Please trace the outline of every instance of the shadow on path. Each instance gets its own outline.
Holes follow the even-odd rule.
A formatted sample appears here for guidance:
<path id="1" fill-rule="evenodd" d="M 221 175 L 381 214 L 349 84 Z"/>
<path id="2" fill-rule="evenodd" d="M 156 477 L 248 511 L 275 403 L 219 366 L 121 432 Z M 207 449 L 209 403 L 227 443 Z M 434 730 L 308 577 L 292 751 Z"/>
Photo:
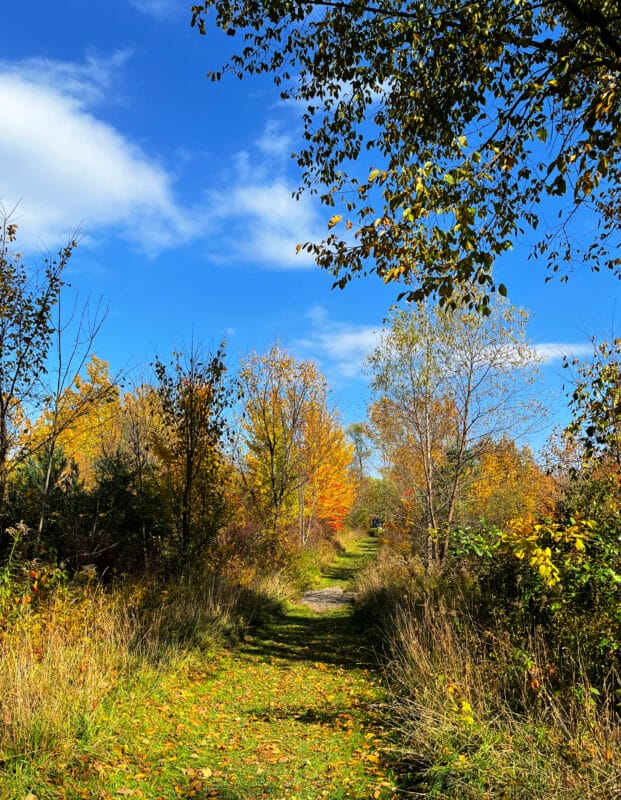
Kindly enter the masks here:
<path id="1" fill-rule="evenodd" d="M 353 580 L 357 572 L 370 560 L 376 555 L 380 543 L 375 539 L 366 538 L 360 544 L 356 552 L 346 551 L 338 555 L 334 562 L 323 569 L 322 574 L 325 579 L 336 583 L 349 585 Z"/>
<path id="2" fill-rule="evenodd" d="M 257 631 L 255 636 L 240 647 L 241 652 L 253 657 L 286 661 L 320 663 L 340 666 L 344 668 L 373 668 L 373 659 L 353 619 L 351 604 L 345 603 L 329 609 L 315 612 L 307 608 L 295 608 L 280 619 Z M 364 539 L 354 552 L 346 551 L 338 555 L 334 562 L 323 570 L 323 577 L 334 584 L 337 590 L 351 584 L 356 574 L 377 552 L 378 542 L 373 539 Z"/>
<path id="3" fill-rule="evenodd" d="M 368 668 L 372 666 L 372 661 L 351 618 L 351 611 L 347 608 L 334 612 L 315 614 L 310 611 L 303 613 L 292 612 L 282 619 L 271 624 L 269 628 L 258 631 L 254 639 L 245 643 L 239 650 L 255 657 L 273 658 L 287 661 L 319 663 L 341 666 L 345 668 Z"/>

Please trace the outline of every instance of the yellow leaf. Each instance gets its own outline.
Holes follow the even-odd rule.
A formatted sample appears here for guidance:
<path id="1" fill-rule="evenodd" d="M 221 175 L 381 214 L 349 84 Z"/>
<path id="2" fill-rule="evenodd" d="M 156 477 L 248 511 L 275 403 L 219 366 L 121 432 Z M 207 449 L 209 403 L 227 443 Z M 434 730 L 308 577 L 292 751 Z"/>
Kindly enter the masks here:
<path id="1" fill-rule="evenodd" d="M 328 227 L 329 229 L 333 227 L 337 224 L 343 219 L 342 215 L 333 215 L 328 222 Z"/>

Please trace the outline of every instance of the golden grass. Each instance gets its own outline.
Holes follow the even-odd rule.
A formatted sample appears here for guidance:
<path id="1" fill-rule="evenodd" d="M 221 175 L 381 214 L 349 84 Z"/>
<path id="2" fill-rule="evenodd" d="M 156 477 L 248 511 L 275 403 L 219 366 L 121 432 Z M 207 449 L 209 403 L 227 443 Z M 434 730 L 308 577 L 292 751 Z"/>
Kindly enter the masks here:
<path id="1" fill-rule="evenodd" d="M 0 625 L 0 759 L 4 762 L 58 750 L 70 750 L 76 742 L 106 734 L 98 729 L 97 708 L 113 693 L 122 689 L 163 662 L 168 663 L 195 649 L 204 651 L 227 639 L 234 640 L 257 622 L 279 612 L 278 588 L 270 582 L 243 587 L 230 576 L 203 575 L 164 587 L 147 584 L 133 584 L 105 590 L 96 584 L 57 590 L 43 602 L 11 609 Z"/>
<path id="2" fill-rule="evenodd" d="M 363 576 L 359 584 L 366 592 L 360 599 L 370 624 L 378 622 L 389 640 L 384 650 L 390 699 L 385 710 L 394 734 L 395 757 L 401 764 L 403 788 L 417 796 L 479 800 L 502 798 L 533 800 L 610 800 L 621 796 L 621 729 L 612 704 L 606 705 L 579 676 L 571 687 L 555 687 L 553 670 L 540 646 L 533 643 L 523 651 L 517 650 L 505 633 L 485 630 L 470 616 L 467 600 L 454 595 L 443 600 L 436 575 L 429 578 L 429 592 L 425 594 L 425 577 L 395 560 L 383 559 Z M 576 663 L 576 677 L 582 673 Z"/>
<path id="3" fill-rule="evenodd" d="M 26 609 L 13 619 L 11 627 L 4 632 L 0 641 L 0 747 L 5 754 L 26 754 L 61 746 L 67 739 L 86 735 L 93 712 L 131 664 L 130 648 L 131 626 L 129 615 L 118 597 L 111 597 L 96 587 L 90 587 L 78 596 L 64 593 L 50 599 L 49 603 L 36 611 Z"/>

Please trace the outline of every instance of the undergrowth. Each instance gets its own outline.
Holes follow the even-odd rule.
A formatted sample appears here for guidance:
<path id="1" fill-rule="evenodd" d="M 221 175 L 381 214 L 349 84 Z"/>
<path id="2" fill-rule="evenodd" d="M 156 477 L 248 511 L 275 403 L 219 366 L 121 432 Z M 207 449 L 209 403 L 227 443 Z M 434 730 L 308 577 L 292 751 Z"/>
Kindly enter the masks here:
<path id="1" fill-rule="evenodd" d="M 252 585 L 243 586 L 231 576 L 202 574 L 163 585 L 145 582 L 105 588 L 90 580 L 56 586 L 46 597 L 25 596 L 21 587 L 13 599 L 4 603 L 0 640 L 0 763 L 6 770 L 26 759 L 50 752 L 71 750 L 77 743 L 106 734 L 96 728 L 96 712 L 101 703 L 160 664 L 172 665 L 196 650 L 202 651 L 246 637 L 254 627 L 282 613 L 284 591 L 275 578 L 258 580 Z"/>
<path id="2" fill-rule="evenodd" d="M 395 557 L 383 556 L 359 578 L 358 614 L 372 634 L 377 649 L 381 642 L 390 696 L 385 708 L 393 733 L 393 755 L 399 764 L 402 790 L 426 797 L 477 800 L 503 798 L 567 800 L 619 798 L 621 791 L 621 736 L 613 674 L 607 697 L 585 679 L 578 652 L 575 656 L 575 675 L 570 684 L 559 684 L 553 665 L 547 658 L 544 644 L 536 636 L 518 648 L 507 630 L 486 628 L 477 617 L 473 581 L 467 574 L 432 574 Z"/>

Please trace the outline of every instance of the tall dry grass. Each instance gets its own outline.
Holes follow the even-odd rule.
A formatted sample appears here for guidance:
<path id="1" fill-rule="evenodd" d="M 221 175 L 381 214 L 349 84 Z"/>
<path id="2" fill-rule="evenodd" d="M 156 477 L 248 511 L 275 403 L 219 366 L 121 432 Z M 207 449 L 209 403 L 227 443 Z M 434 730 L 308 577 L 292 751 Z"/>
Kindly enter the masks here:
<path id="1" fill-rule="evenodd" d="M 10 609 L 10 616 L 0 621 L 0 759 L 5 765 L 57 751 L 72 751 L 81 741 L 106 740 L 105 714 L 99 714 L 100 707 L 114 703 L 114 694 L 130 689 L 140 693 L 140 684 L 152 687 L 163 664 L 170 667 L 194 653 L 219 646 L 224 639 L 235 639 L 281 609 L 280 586 L 269 579 L 257 580 L 254 586 L 243 586 L 231 576 L 206 574 L 162 586 L 157 584 L 127 584 L 110 590 L 94 584 L 76 587 L 60 587 L 42 602 Z"/>
<path id="2" fill-rule="evenodd" d="M 0 748 L 4 754 L 29 755 L 61 746 L 67 741 L 87 736 L 92 724 L 93 715 L 101 702 L 130 668 L 134 660 L 131 652 L 132 626 L 130 616 L 120 596 L 112 597 L 95 586 L 78 594 L 59 593 L 35 611 L 25 609 L 13 618 L 10 626 L 4 630 L 0 639 Z"/>
<path id="3" fill-rule="evenodd" d="M 610 800 L 621 797 L 621 732 L 614 704 L 603 703 L 581 676 L 580 664 L 576 662 L 576 680 L 571 687 L 556 687 L 553 670 L 541 645 L 534 641 L 518 651 L 506 632 L 486 630 L 475 618 L 466 576 L 425 576 L 424 571 L 396 559 L 384 558 L 362 576 L 359 588 L 360 616 L 384 635 L 383 651 L 389 698 L 384 710 L 393 732 L 393 756 L 399 762 L 403 789 L 413 796 L 476 800 L 503 798 L 523 800 Z"/>

